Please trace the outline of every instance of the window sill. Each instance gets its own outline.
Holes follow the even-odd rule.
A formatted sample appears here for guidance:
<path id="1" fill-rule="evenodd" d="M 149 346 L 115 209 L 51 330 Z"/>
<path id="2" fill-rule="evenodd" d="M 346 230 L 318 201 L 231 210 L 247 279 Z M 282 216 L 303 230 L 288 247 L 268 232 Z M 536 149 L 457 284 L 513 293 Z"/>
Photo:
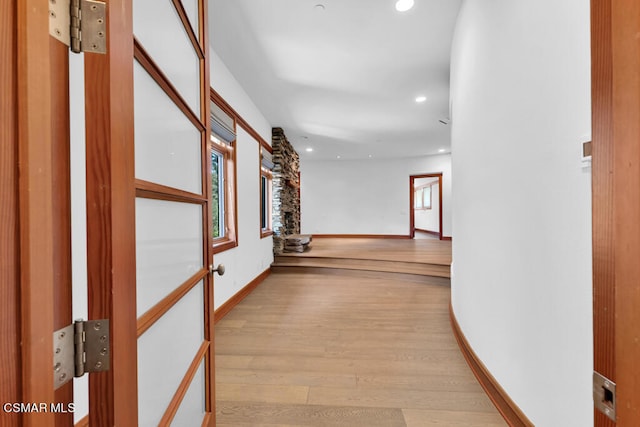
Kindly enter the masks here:
<path id="1" fill-rule="evenodd" d="M 274 234 L 273 230 L 261 230 L 260 235 L 260 237 L 261 239 L 266 237 L 271 236 Z"/>
<path id="2" fill-rule="evenodd" d="M 218 241 L 214 241 L 213 248 L 213 254 L 217 254 L 230 249 L 237 247 L 238 245 L 236 240 L 224 239 Z"/>

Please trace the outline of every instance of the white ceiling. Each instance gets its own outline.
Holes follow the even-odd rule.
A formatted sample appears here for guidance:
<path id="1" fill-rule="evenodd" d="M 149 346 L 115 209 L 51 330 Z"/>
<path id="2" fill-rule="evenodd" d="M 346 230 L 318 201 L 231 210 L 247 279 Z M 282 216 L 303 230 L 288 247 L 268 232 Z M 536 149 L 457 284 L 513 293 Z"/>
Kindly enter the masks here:
<path id="1" fill-rule="evenodd" d="M 417 0 L 413 9 L 403 13 L 395 11 L 395 0 L 210 0 L 210 35 L 212 47 L 272 125 L 283 128 L 289 140 L 303 158 L 327 158 L 357 159 L 438 154 L 439 149 L 450 150 L 450 127 L 438 121 L 449 117 L 449 64 L 452 35 L 461 0 Z M 414 100 L 419 94 L 427 97 L 426 102 L 419 104 Z M 304 151 L 308 147 L 315 149 L 311 154 Z"/>

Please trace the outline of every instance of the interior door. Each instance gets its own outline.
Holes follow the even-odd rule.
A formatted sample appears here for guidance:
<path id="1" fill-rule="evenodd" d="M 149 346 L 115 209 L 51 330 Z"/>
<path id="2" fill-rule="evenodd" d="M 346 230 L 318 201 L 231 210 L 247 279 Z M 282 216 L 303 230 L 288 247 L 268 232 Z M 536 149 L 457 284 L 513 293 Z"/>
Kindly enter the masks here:
<path id="1" fill-rule="evenodd" d="M 208 128 L 209 119 L 208 74 L 205 58 L 203 2 L 197 0 L 183 1 L 136 0 L 133 4 L 134 61 L 133 70 L 135 133 L 135 198 L 138 382 L 138 422 L 140 426 L 173 423 L 178 426 L 197 425 L 211 422 L 213 410 L 214 378 L 213 330 L 211 321 L 213 310 L 212 287 L 209 271 L 211 249 L 210 164 L 207 148 L 210 139 Z"/>
<path id="2" fill-rule="evenodd" d="M 109 318 L 111 327 L 111 370 L 89 376 L 89 425 L 214 425 L 213 281 L 208 268 L 212 261 L 209 165 L 209 74 L 206 24 L 207 9 L 205 0 L 107 0 L 107 55 L 85 55 L 86 186 L 88 313 L 90 319 Z"/>

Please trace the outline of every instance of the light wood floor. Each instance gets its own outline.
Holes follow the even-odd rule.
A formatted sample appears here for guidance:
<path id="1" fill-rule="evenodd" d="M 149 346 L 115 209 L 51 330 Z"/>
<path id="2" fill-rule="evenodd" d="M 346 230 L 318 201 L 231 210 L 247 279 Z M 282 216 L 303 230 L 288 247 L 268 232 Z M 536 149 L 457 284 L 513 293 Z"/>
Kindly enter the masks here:
<path id="1" fill-rule="evenodd" d="M 387 427 L 404 426 L 502 426 L 506 425 L 477 382 L 465 362 L 452 335 L 448 317 L 449 289 L 445 279 L 440 278 L 422 283 L 367 276 L 306 273 L 274 273 L 216 325 L 217 425 L 222 427 L 301 426 Z"/>

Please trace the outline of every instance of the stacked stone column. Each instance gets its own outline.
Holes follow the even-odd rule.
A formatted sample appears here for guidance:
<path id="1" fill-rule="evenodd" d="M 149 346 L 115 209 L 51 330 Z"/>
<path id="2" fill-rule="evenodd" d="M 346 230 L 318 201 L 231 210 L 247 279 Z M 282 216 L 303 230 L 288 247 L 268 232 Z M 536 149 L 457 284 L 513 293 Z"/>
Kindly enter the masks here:
<path id="1" fill-rule="evenodd" d="M 300 233 L 300 179 L 299 156 L 287 139 L 282 128 L 272 128 L 272 135 L 273 161 L 274 165 L 273 174 L 273 209 L 272 216 L 274 236 L 274 254 L 281 254 L 284 250 L 284 236 Z"/>

